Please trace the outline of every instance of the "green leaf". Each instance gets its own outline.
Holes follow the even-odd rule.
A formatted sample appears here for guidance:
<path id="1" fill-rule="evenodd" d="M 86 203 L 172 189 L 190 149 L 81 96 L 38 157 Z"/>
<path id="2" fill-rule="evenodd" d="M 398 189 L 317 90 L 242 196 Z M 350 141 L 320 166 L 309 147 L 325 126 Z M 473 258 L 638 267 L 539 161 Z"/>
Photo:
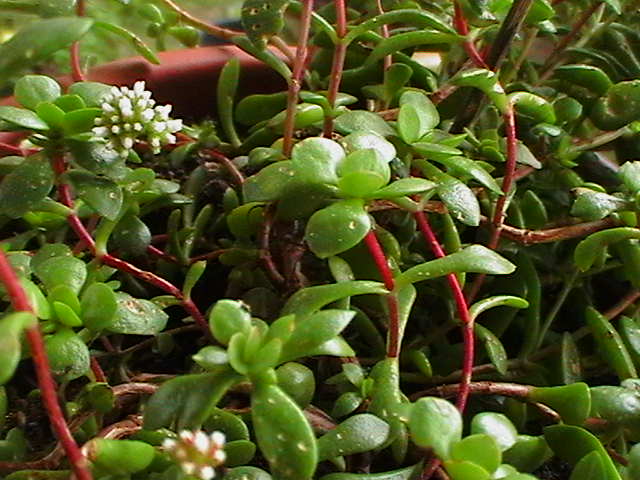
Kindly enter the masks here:
<path id="1" fill-rule="evenodd" d="M 509 295 L 497 295 L 479 301 L 470 306 L 469 311 L 471 318 L 475 320 L 481 314 L 489 309 L 502 306 L 506 306 L 514 308 L 525 309 L 529 307 L 529 302 L 523 298 Z"/>
<path id="2" fill-rule="evenodd" d="M 44 285 L 46 290 L 50 291 L 58 285 L 63 284 L 71 288 L 74 293 L 78 294 L 86 279 L 87 271 L 85 263 L 80 259 L 70 256 L 65 255 L 51 258 L 38 264 L 33 266 L 34 272 L 37 277 Z"/>
<path id="3" fill-rule="evenodd" d="M 605 230 L 591 234 L 577 245 L 574 252 L 574 261 L 580 270 L 584 271 L 588 271 L 606 246 L 613 243 L 628 239 L 640 239 L 640 229 L 625 227 L 618 227 Z"/>
<path id="4" fill-rule="evenodd" d="M 62 92 L 59 84 L 53 79 L 47 76 L 41 75 L 25 75 L 16 82 L 14 89 L 14 94 L 18 102 L 26 108 L 33 110 L 41 102 L 52 102 L 58 98 Z"/>
<path id="5" fill-rule="evenodd" d="M 94 283 L 84 290 L 81 299 L 81 308 L 83 324 L 89 329 L 93 331 L 100 331 L 104 329 L 108 329 L 113 323 L 118 307 L 117 299 L 116 295 L 110 287 L 103 283 Z"/>
<path id="6" fill-rule="evenodd" d="M 88 373 L 90 366 L 90 356 L 88 348 L 80 337 L 72 330 L 68 328 L 58 330 L 54 335 L 45 336 L 45 347 L 52 372 L 65 381 L 73 380 L 82 376 Z"/>
<path id="7" fill-rule="evenodd" d="M 571 84 L 583 87 L 599 95 L 605 95 L 606 93 L 613 84 L 608 75 L 602 70 L 596 66 L 583 64 L 575 65 L 561 65 L 554 70 L 554 76 L 566 81 Z"/>
<path id="8" fill-rule="evenodd" d="M 127 213 L 118 222 L 109 240 L 113 249 L 125 253 L 133 255 L 143 255 L 151 241 L 151 232 L 145 223 L 137 216 L 132 213 Z"/>
<path id="9" fill-rule="evenodd" d="M 357 280 L 325 285 L 320 285 L 304 288 L 297 291 L 290 297 L 281 311 L 281 315 L 295 314 L 300 317 L 308 315 L 331 303 L 344 298 L 358 295 L 369 294 L 385 294 L 389 293 L 384 287 L 382 283 L 370 281 L 360 281 Z"/>
<path id="10" fill-rule="evenodd" d="M 474 331 L 478 339 L 484 346 L 486 352 L 491 362 L 499 373 L 504 375 L 508 369 L 508 356 L 502 343 L 496 335 L 488 329 L 478 324 L 474 324 Z"/>
<path id="11" fill-rule="evenodd" d="M 636 444 L 630 449 L 628 456 L 629 464 L 627 468 L 627 472 L 630 478 L 640 478 L 640 444 Z"/>
<path id="12" fill-rule="evenodd" d="M 122 439 L 98 438 L 94 438 L 86 445 L 88 453 L 88 459 L 101 470 L 119 476 L 126 476 L 146 469 L 154 459 L 156 452 L 155 448 L 147 443 L 139 441 Z"/>
<path id="13" fill-rule="evenodd" d="M 313 371 L 304 365 L 294 362 L 288 362 L 276 369 L 276 373 L 279 387 L 302 408 L 306 408 L 310 403 L 315 392 L 316 385 Z"/>
<path id="14" fill-rule="evenodd" d="M 531 472 L 537 469 L 551 457 L 552 453 L 547 444 L 543 436 L 536 437 L 525 435 L 519 435 L 517 441 L 510 448 L 503 452 L 503 461 L 508 464 L 514 466 L 518 471 Z"/>
<path id="15" fill-rule="evenodd" d="M 444 462 L 445 470 L 452 480 L 489 480 L 491 477 L 489 472 L 479 465 L 468 461 L 455 461 L 451 460 Z"/>
<path id="16" fill-rule="evenodd" d="M 627 161 L 619 168 L 618 172 L 618 176 L 629 191 L 635 193 L 640 190 L 640 161 Z"/>
<path id="17" fill-rule="evenodd" d="M 95 119 L 103 112 L 100 108 L 92 107 L 88 107 L 75 110 L 69 111 L 64 115 L 63 124 L 63 128 L 66 135 L 70 136 L 90 132 L 95 123 Z"/>
<path id="18" fill-rule="evenodd" d="M 413 31 L 396 34 L 379 42 L 367 58 L 363 66 L 367 67 L 372 65 L 386 56 L 400 51 L 404 49 L 420 45 L 433 45 L 455 43 L 461 42 L 464 38 L 454 33 L 446 33 L 427 29 L 423 29 L 419 31 Z"/>
<path id="19" fill-rule="evenodd" d="M 36 154 L 26 158 L 23 162 L 10 173 L 3 178 L 0 184 L 0 212 L 12 218 L 19 218 L 31 210 L 47 196 L 53 187 L 54 174 L 46 157 L 41 154 Z"/>
<path id="20" fill-rule="evenodd" d="M 410 411 L 409 427 L 412 439 L 416 445 L 425 448 L 432 448 L 434 452 L 440 459 L 445 460 L 451 458 L 451 448 L 455 443 L 460 441 L 462 433 L 462 418 L 455 406 L 443 399 L 432 397 L 426 397 L 418 400 L 412 407 Z"/>
<path id="21" fill-rule="evenodd" d="M 255 467 L 247 466 L 243 466 L 237 467 L 228 470 L 225 474 L 224 480 L 272 480 L 271 475 L 261 469 Z"/>
<path id="22" fill-rule="evenodd" d="M 319 137 L 310 137 L 296 144 L 293 148 L 291 156 L 291 166 L 296 172 L 297 178 L 308 183 L 322 183 L 335 184 L 338 180 L 337 172 L 338 166 L 346 156 L 343 147 L 338 143 L 332 140 Z"/>
<path id="23" fill-rule="evenodd" d="M 376 150 L 367 148 L 352 152 L 339 164 L 337 172 L 340 178 L 338 182 L 338 186 L 342 194 L 347 197 L 363 198 L 387 184 L 391 176 L 391 171 L 388 162 L 379 156 Z"/>
<path id="24" fill-rule="evenodd" d="M 238 301 L 224 299 L 217 301 L 209 315 L 209 325 L 212 333 L 219 342 L 225 345 L 230 341 L 231 337 L 237 333 L 247 333 L 251 327 L 251 314 L 246 308 L 244 304 Z"/>
<path id="25" fill-rule="evenodd" d="M 12 378 L 16 368 L 21 358 L 21 343 L 23 330 L 37 326 L 37 319 L 34 314 L 26 312 L 17 312 L 6 315 L 0 319 L 0 329 L 3 333 L 0 337 L 0 385 L 4 385 Z"/>
<path id="26" fill-rule="evenodd" d="M 386 186 L 367 195 L 365 198 L 384 199 L 390 199 L 422 193 L 426 192 L 435 188 L 436 184 L 434 182 L 424 179 L 411 177 L 413 178 L 402 178 L 397 180 Z"/>
<path id="27" fill-rule="evenodd" d="M 358 199 L 339 201 L 313 214 L 306 225 L 305 239 L 311 251 L 320 258 L 327 258 L 345 251 L 355 246 L 364 238 L 371 228 L 372 224 L 369 216 L 364 207 L 363 201 Z"/>
<path id="28" fill-rule="evenodd" d="M 290 160 L 276 162 L 263 168 L 257 173 L 247 178 L 243 184 L 243 197 L 246 202 L 268 202 L 278 200 L 284 192 L 286 187 L 295 179 L 296 171 L 293 167 Z"/>
<path id="29" fill-rule="evenodd" d="M 425 94 L 419 91 L 407 90 L 401 95 L 399 100 L 400 108 L 398 116 L 397 127 L 401 137 L 406 143 L 413 143 L 419 140 L 423 136 L 437 126 L 440 121 L 439 115 L 435 106 Z"/>
<path id="30" fill-rule="evenodd" d="M 44 121 L 35 113 L 30 110 L 9 106 L 0 106 L 0 119 L 10 124 L 14 128 L 19 129 L 36 130 L 40 130 L 44 131 L 49 129 L 49 125 Z"/>
<path id="31" fill-rule="evenodd" d="M 390 163 L 396 156 L 396 150 L 393 144 L 385 139 L 385 138 L 375 133 L 356 131 L 344 137 L 340 141 L 347 154 L 349 154 L 362 149 L 372 149 L 376 151 L 382 160 Z"/>
<path id="32" fill-rule="evenodd" d="M 559 413 L 565 423 L 569 424 L 582 425 L 589 414 L 591 407 L 591 400 L 589 388 L 587 384 L 580 382 L 575 384 L 553 387 L 534 387 L 529 394 L 529 398 L 537 402 L 544 403 Z"/>
<path id="33" fill-rule="evenodd" d="M 372 112 L 361 110 L 353 110 L 342 114 L 336 118 L 334 126 L 336 131 L 344 135 L 350 134 L 354 132 L 373 133 L 383 137 L 389 136 L 395 134 L 394 130 L 378 115 Z"/>
<path id="34" fill-rule="evenodd" d="M 9 74 L 15 75 L 20 71 L 38 63 L 46 59 L 59 50 L 69 47 L 74 42 L 80 39 L 92 26 L 93 20 L 86 17 L 77 17 L 60 17 L 40 20 L 29 23 L 21 29 L 6 42 L 0 46 L 0 77 L 7 78 Z"/>
<path id="35" fill-rule="evenodd" d="M 142 39 L 132 32 L 116 24 L 106 22 L 98 21 L 94 23 L 95 27 L 111 32 L 127 40 L 137 53 L 153 64 L 160 64 L 160 61 L 155 54 L 145 43 Z"/>
<path id="36" fill-rule="evenodd" d="M 147 403 L 144 412 L 144 428 L 150 430 L 162 428 L 171 428 L 176 431 L 199 428 L 229 388 L 242 378 L 229 370 L 223 370 L 215 373 L 195 374 L 182 375 L 167 381 L 153 394 Z"/>
<path id="37" fill-rule="evenodd" d="M 593 435 L 584 429 L 577 426 L 563 425 L 555 425 L 544 428 L 544 434 L 545 438 L 553 451 L 558 457 L 567 462 L 575 465 L 586 455 L 592 452 L 596 452 L 600 457 L 603 463 L 605 474 L 604 478 L 608 480 L 621 480 L 621 477 L 601 442 Z"/>
<path id="38" fill-rule="evenodd" d="M 518 434 L 516 429 L 512 422 L 503 414 L 491 412 L 484 412 L 474 416 L 471 423 L 471 434 L 486 434 L 493 438 L 499 446 L 502 451 L 509 449 L 516 443 Z"/>
<path id="39" fill-rule="evenodd" d="M 321 477 L 320 480 L 412 480 L 416 478 L 416 475 L 419 475 L 423 467 L 422 463 L 418 463 L 418 464 L 400 469 L 386 472 L 367 474 L 341 473 L 334 473 Z"/>
<path id="40" fill-rule="evenodd" d="M 512 273 L 515 269 L 515 265 L 493 251 L 481 245 L 472 245 L 458 252 L 448 255 L 445 257 L 420 264 L 405 271 L 396 277 L 396 285 L 408 284 L 443 276 L 453 273 L 467 272 L 474 273 L 482 273 L 496 275 L 507 274 Z"/>
<path id="41" fill-rule="evenodd" d="M 241 143 L 234 126 L 233 117 L 233 106 L 239 80 L 240 72 L 240 61 L 236 58 L 231 58 L 225 65 L 221 71 L 218 79 L 216 101 L 217 99 L 217 112 L 223 129 L 227 137 L 235 148 L 239 147 Z"/>
<path id="42" fill-rule="evenodd" d="M 562 339 L 561 353 L 560 357 L 561 367 L 562 383 L 567 385 L 579 382 L 582 378 L 582 372 L 580 354 L 573 336 L 568 332 L 564 332 Z"/>
<path id="43" fill-rule="evenodd" d="M 608 478 L 606 474 L 605 467 L 600 454 L 596 451 L 592 451 L 583 457 L 576 465 L 569 480 L 599 480 L 604 478 Z"/>
<path id="44" fill-rule="evenodd" d="M 595 104 L 590 113 L 590 118 L 595 126 L 603 130 L 614 130 L 622 127 L 632 122 L 640 119 L 640 80 L 631 80 L 618 83 L 609 88 L 605 96 L 601 97 Z"/>
<path id="45" fill-rule="evenodd" d="M 553 106 L 545 99 L 529 92 L 515 92 L 508 95 L 508 99 L 513 105 L 517 113 L 528 117 L 537 123 L 547 123 L 554 124 L 556 120 L 555 112 Z"/>
<path id="46" fill-rule="evenodd" d="M 389 433 L 389 427 L 387 423 L 376 416 L 369 414 L 358 414 L 351 417 L 341 423 L 336 427 L 318 439 L 317 443 L 318 449 L 318 460 L 321 461 L 331 459 L 337 457 L 362 453 L 376 449 L 382 446 L 385 442 Z"/>
<path id="47" fill-rule="evenodd" d="M 62 95 L 55 100 L 54 104 L 59 107 L 65 112 L 69 112 L 86 108 L 87 106 L 83 99 L 79 95 L 71 94 L 65 94 L 67 95 Z"/>
<path id="48" fill-rule="evenodd" d="M 78 170 L 70 170 L 65 175 L 71 184 L 77 196 L 85 202 L 98 214 L 105 217 L 110 220 L 115 220 L 122 206 L 123 200 L 122 189 L 114 182 L 107 178 L 98 176 L 91 173 Z"/>
<path id="49" fill-rule="evenodd" d="M 277 386 L 260 382 L 254 388 L 251 400 L 251 413 L 258 445 L 262 453 L 269 463 L 272 471 L 276 478 L 283 480 L 311 480 L 315 471 L 318 460 L 318 452 L 315 436 L 312 429 L 301 410 L 294 401 L 290 398 Z"/>
<path id="50" fill-rule="evenodd" d="M 501 187 L 491 175 L 475 161 L 462 156 L 452 156 L 444 157 L 435 156 L 431 158 L 436 162 L 437 162 L 446 166 L 448 170 L 453 176 L 469 175 L 479 183 L 498 195 L 502 195 L 503 193 Z M 419 151 L 419 144 L 415 145 L 417 151 Z"/>
<path id="51" fill-rule="evenodd" d="M 590 221 L 599 220 L 618 210 L 626 209 L 630 206 L 626 200 L 614 196 L 584 188 L 577 188 L 578 195 L 571 209 L 571 215 L 577 217 Z"/>
<path id="52" fill-rule="evenodd" d="M 147 300 L 135 298 L 124 292 L 116 292 L 117 308 L 114 319 L 107 328 L 108 331 L 115 333 L 143 335 L 154 335 L 162 331 L 165 327 L 169 316 L 159 307 L 154 303 Z"/>
<path id="53" fill-rule="evenodd" d="M 316 313 L 307 318 L 299 321 L 296 325 L 294 330 L 289 338 L 283 346 L 280 358 L 280 362 L 285 362 L 309 355 L 309 352 L 340 334 L 353 318 L 356 311 L 346 310 L 328 309 Z"/>
<path id="54" fill-rule="evenodd" d="M 99 107 L 102 105 L 104 97 L 110 93 L 112 86 L 97 82 L 88 82 L 77 82 L 71 85 L 68 90 L 68 94 L 77 95 L 84 101 L 87 107 Z"/>
<path id="55" fill-rule="evenodd" d="M 519 203 L 525 223 L 526 227 L 530 229 L 540 229 L 544 227 L 549 219 L 545 205 L 535 192 L 531 190 L 527 190 L 521 198 Z"/>
<path id="56" fill-rule="evenodd" d="M 508 101 L 506 93 L 500 84 L 497 75 L 491 71 L 483 69 L 472 69 L 470 70 L 465 70 L 456 75 L 451 79 L 451 83 L 458 86 L 464 86 L 477 88 L 485 93 L 503 114 L 508 108 Z"/>
<path id="57" fill-rule="evenodd" d="M 456 461 L 468 461 L 481 467 L 490 473 L 494 472 L 498 468 L 501 463 L 502 453 L 494 438 L 485 434 L 477 434 L 469 436 L 454 444 L 451 448 L 451 460 Z"/>

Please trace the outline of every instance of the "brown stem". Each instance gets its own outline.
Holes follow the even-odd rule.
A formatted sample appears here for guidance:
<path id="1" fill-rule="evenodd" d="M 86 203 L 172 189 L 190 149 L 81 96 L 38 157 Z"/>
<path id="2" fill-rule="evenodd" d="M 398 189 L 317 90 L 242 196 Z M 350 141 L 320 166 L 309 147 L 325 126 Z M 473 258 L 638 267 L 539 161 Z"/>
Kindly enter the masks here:
<path id="1" fill-rule="evenodd" d="M 385 71 L 391 66 L 393 59 L 393 55 L 388 55 L 384 57 L 383 63 L 383 67 Z M 382 0 L 377 0 L 376 3 L 377 15 L 385 14 Z M 387 24 L 381 25 L 381 33 L 383 38 L 389 38 L 389 28 Z"/>
<path id="2" fill-rule="evenodd" d="M 583 237 L 595 232 L 615 226 L 616 224 L 615 220 L 611 218 L 607 218 L 597 221 L 580 223 L 571 225 L 540 230 L 534 230 L 522 229 L 507 225 L 502 225 L 502 234 L 504 237 L 522 244 L 527 245 L 555 242 L 575 238 Z"/>
<path id="3" fill-rule="evenodd" d="M 284 127 L 283 148 L 283 152 L 286 157 L 290 156 L 293 145 L 293 138 L 295 126 L 295 116 L 302 79 L 304 73 L 307 54 L 307 47 L 314 1 L 312 0 L 303 0 L 303 7 L 300 20 L 300 29 L 295 61 L 293 65 L 292 75 L 289 83 L 286 114 Z"/>
<path id="4" fill-rule="evenodd" d="M 85 76 L 82 70 L 80 56 L 80 42 L 76 41 L 71 45 L 70 50 L 71 74 L 73 82 L 80 82 L 85 81 Z M 85 16 L 85 0 L 77 0 L 76 7 L 76 15 L 80 17 Z"/>
<path id="5" fill-rule="evenodd" d="M 54 381 L 45 348 L 43 336 L 38 323 L 36 325 L 27 329 L 26 336 L 30 349 L 43 402 L 52 426 L 66 454 L 78 480 L 91 480 L 92 476 L 86 464 L 86 460 L 75 442 L 58 401 L 57 392 L 57 387 Z M 14 310 L 25 312 L 34 312 L 27 296 L 9 262 L 4 252 L 0 248 L 0 280 L 5 287 Z"/>
<path id="6" fill-rule="evenodd" d="M 335 102 L 339 91 L 345 61 L 347 46 L 343 39 L 347 32 L 347 24 L 345 0 L 334 0 L 336 15 L 336 26 L 338 38 L 334 51 L 327 98 L 331 108 L 330 114 L 325 116 L 324 120 L 323 135 L 327 138 L 331 138 L 333 133 L 334 115 Z"/>
<path id="7" fill-rule="evenodd" d="M 242 186 L 245 180 L 243 175 L 234 163 L 227 157 L 221 153 L 213 149 L 209 149 L 205 152 L 212 157 L 217 161 L 223 165 L 229 172 L 238 186 Z"/>
<path id="8" fill-rule="evenodd" d="M 243 35 L 244 32 L 225 28 L 209 23 L 196 17 L 179 6 L 171 0 L 161 0 L 164 4 L 179 15 L 184 22 L 188 24 L 204 31 L 213 36 L 227 40 L 229 40 L 236 36 Z"/>
<path id="9" fill-rule="evenodd" d="M 555 67 L 562 59 L 568 45 L 571 43 L 594 13 L 599 9 L 603 2 L 596 2 L 583 12 L 576 23 L 573 26 L 571 30 L 554 49 L 543 66 L 541 70 L 543 72 L 540 77 L 540 82 L 544 81 L 552 74 Z"/>
<path id="10" fill-rule="evenodd" d="M 262 263 L 265 271 L 273 283 L 280 286 L 284 284 L 285 280 L 278 268 L 272 257 L 270 244 L 271 232 L 274 220 L 274 205 L 268 205 L 264 210 L 264 219 L 262 223 L 259 236 L 260 242 L 260 260 Z"/>

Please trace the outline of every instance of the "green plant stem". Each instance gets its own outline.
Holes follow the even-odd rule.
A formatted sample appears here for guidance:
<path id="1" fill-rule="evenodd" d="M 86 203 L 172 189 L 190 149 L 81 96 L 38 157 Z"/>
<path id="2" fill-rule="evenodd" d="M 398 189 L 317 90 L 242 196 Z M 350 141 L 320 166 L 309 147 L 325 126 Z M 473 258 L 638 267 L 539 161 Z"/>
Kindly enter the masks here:
<path id="1" fill-rule="evenodd" d="M 183 9 L 181 7 L 171 0 L 161 0 L 162 3 L 179 15 L 182 21 L 187 24 L 206 32 L 215 37 L 228 40 L 236 36 L 243 35 L 243 31 L 234 30 L 221 27 L 204 21 L 200 19 Z"/>
<path id="2" fill-rule="evenodd" d="M 450 274 L 446 277 L 457 308 L 459 318 L 462 325 L 462 334 L 464 346 L 464 354 L 462 372 L 462 377 L 457 399 L 457 408 L 464 413 L 470 391 L 468 386 L 471 384 L 475 354 L 474 350 L 475 346 L 474 324 L 473 319 L 469 313 L 468 305 L 464 297 L 460 283 L 456 274 Z M 426 216 L 423 211 L 418 211 L 414 215 L 423 236 L 436 258 L 444 258 L 446 255 L 430 225 Z"/>
<path id="3" fill-rule="evenodd" d="M 345 0 L 334 0 L 336 15 L 336 25 L 338 40 L 335 46 L 329 82 L 327 97 L 331 110 L 330 115 L 326 115 L 324 119 L 323 134 L 326 138 L 331 138 L 333 134 L 334 115 L 335 103 L 339 90 L 343 71 L 347 48 L 348 46 L 344 39 L 347 33 L 347 24 Z"/>
<path id="4" fill-rule="evenodd" d="M 300 21 L 299 41 L 297 45 L 296 56 L 293 66 L 291 78 L 289 82 L 286 113 L 283 137 L 283 152 L 286 157 L 290 157 L 293 144 L 293 138 L 295 126 L 295 116 L 302 79 L 304 74 L 307 55 L 308 51 L 307 47 L 314 1 L 312 0 L 304 0 Z"/>
<path id="5" fill-rule="evenodd" d="M 506 210 L 508 196 L 514 182 L 514 176 L 516 168 L 517 156 L 517 140 L 516 131 L 515 114 L 513 105 L 509 105 L 503 116 L 504 120 L 507 140 L 507 155 L 504 175 L 501 189 L 503 193 L 499 198 L 496 203 L 494 216 L 492 220 L 492 232 L 488 247 L 494 251 L 498 246 L 503 228 Z M 469 290 L 467 297 L 467 302 L 472 303 L 479 292 L 486 276 L 485 274 L 480 274 L 475 279 Z"/>
<path id="6" fill-rule="evenodd" d="M 575 153 L 593 150 L 599 147 L 607 144 L 630 132 L 628 125 L 613 131 L 607 132 L 575 145 L 571 148 L 572 153 Z"/>
<path id="7" fill-rule="evenodd" d="M 400 350 L 400 341 L 399 307 L 397 297 L 394 291 L 395 287 L 395 282 L 385 254 L 373 230 L 370 230 L 365 237 L 364 241 L 375 264 L 383 280 L 385 287 L 391 292 L 387 296 L 387 301 L 389 312 L 388 337 L 387 346 L 387 357 L 392 358 L 398 357 Z"/>
<path id="8" fill-rule="evenodd" d="M 565 281 L 561 290 L 551 309 L 548 313 L 539 331 L 537 343 L 535 350 L 539 349 L 546 335 L 546 334 L 568 296 L 579 276 L 577 268 Z"/>
<path id="9" fill-rule="evenodd" d="M 57 389 L 51 370 L 45 347 L 44 340 L 38 323 L 27 329 L 26 335 L 36 372 L 38 384 L 46 411 L 52 426 L 69 460 L 77 480 L 92 480 L 92 476 L 87 466 L 87 461 L 78 447 L 72 435 L 58 400 Z M 3 250 L 0 248 L 0 280 L 6 289 L 14 310 L 26 312 L 34 312 L 30 302 Z"/>
<path id="10" fill-rule="evenodd" d="M 81 82 L 85 80 L 85 76 L 82 70 L 80 56 L 80 42 L 76 41 L 71 45 L 70 50 L 71 74 L 72 78 L 74 82 Z M 77 0 L 76 7 L 76 15 L 80 17 L 85 15 L 85 0 Z"/>

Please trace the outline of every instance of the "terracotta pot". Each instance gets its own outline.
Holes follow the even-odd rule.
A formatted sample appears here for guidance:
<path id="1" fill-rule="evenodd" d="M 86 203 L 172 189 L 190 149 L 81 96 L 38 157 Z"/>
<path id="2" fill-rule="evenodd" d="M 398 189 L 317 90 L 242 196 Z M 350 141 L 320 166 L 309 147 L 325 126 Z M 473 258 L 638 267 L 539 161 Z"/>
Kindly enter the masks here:
<path id="1" fill-rule="evenodd" d="M 233 57 L 239 58 L 242 65 L 239 92 L 268 93 L 280 90 L 285 87 L 285 83 L 281 77 L 262 63 L 234 46 L 225 45 L 173 50 L 159 53 L 160 65 L 155 65 L 140 57 L 126 58 L 102 65 L 90 70 L 86 79 L 116 85 L 132 85 L 135 81 L 144 80 L 159 104 L 169 103 L 173 105 L 173 115 L 178 118 L 199 119 L 211 114 L 215 109 L 215 94 L 218 76 L 225 63 Z M 21 137 L 19 133 L 0 133 L 0 141 L 10 143 Z M 65 88 L 72 83 L 70 76 L 57 78 Z M 16 105 L 15 99 L 11 97 L 0 100 L 0 105 Z"/>

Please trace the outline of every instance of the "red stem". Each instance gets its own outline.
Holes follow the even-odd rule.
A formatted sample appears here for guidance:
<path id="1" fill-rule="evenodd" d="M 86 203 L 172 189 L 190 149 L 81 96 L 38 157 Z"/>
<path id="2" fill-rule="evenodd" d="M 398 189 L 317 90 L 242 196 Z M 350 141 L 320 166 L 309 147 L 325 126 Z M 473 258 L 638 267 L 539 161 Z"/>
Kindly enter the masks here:
<path id="1" fill-rule="evenodd" d="M 467 36 L 469 32 L 468 24 L 465 17 L 459 2 L 454 0 L 454 17 L 453 22 L 457 32 L 462 36 Z M 469 57 L 478 68 L 489 69 L 482 55 L 478 51 L 473 41 L 465 39 L 463 45 L 466 52 Z"/>
<path id="2" fill-rule="evenodd" d="M 92 480 L 92 476 L 87 467 L 86 460 L 75 442 L 58 401 L 57 394 L 57 388 L 52 376 L 50 367 L 39 325 L 36 325 L 26 330 L 26 337 L 29 344 L 44 405 L 53 428 L 69 460 L 78 480 Z M 0 248 L 0 281 L 4 284 L 13 307 L 16 311 L 33 312 L 30 302 L 7 258 L 4 251 Z"/>
<path id="3" fill-rule="evenodd" d="M 447 277 L 448 284 L 457 307 L 458 315 L 462 324 L 462 332 L 464 348 L 462 375 L 457 400 L 457 407 L 462 413 L 465 409 L 469 394 L 474 361 L 474 352 L 475 342 L 473 326 L 473 321 L 469 313 L 468 306 L 463 294 L 461 286 L 455 274 L 449 274 Z M 441 258 L 446 255 L 430 225 L 426 216 L 423 211 L 419 211 L 414 214 L 420 230 L 433 253 L 436 258 Z"/>
<path id="4" fill-rule="evenodd" d="M 383 280 L 384 285 L 390 292 L 387 296 L 387 301 L 389 314 L 387 357 L 394 358 L 399 355 L 400 345 L 400 330 L 399 307 L 396 295 L 393 291 L 395 287 L 395 282 L 385 254 L 373 230 L 370 230 L 364 238 L 365 243 L 374 262 Z"/>
<path id="5" fill-rule="evenodd" d="M 383 65 L 385 71 L 391 66 L 393 59 L 392 55 L 387 55 L 384 59 Z M 381 28 L 382 38 L 389 38 L 389 29 L 387 24 L 383 24 Z M 377 0 L 377 13 L 381 15 L 381 14 L 385 13 L 383 5 L 381 0 Z"/>
<path id="6" fill-rule="evenodd" d="M 71 64 L 71 72 L 72 78 L 74 82 L 81 82 L 85 80 L 85 76 L 81 68 L 80 53 L 79 49 L 80 45 L 79 41 L 77 41 L 72 44 L 70 48 Z M 80 17 L 84 16 L 85 12 L 85 7 L 84 0 L 77 0 L 76 9 L 76 14 Z"/>
<path id="7" fill-rule="evenodd" d="M 295 118 L 296 110 L 302 79 L 304 72 L 307 54 L 307 47 L 314 1 L 312 0 L 303 0 L 303 7 L 300 22 L 299 42 L 297 46 L 295 61 L 294 62 L 292 76 L 289 84 L 286 115 L 284 129 L 283 148 L 283 152 L 285 156 L 289 157 L 293 146 L 293 137 L 295 125 Z"/>
<path id="8" fill-rule="evenodd" d="M 72 213 L 66 218 L 69 224 L 76 234 L 88 247 L 92 254 L 103 263 L 125 273 L 129 274 L 158 288 L 180 300 L 184 309 L 200 327 L 207 338 L 212 341 L 211 333 L 207 321 L 192 300 L 184 296 L 181 290 L 166 280 L 152 273 L 141 269 L 108 253 L 102 254 L 96 251 L 94 239 L 76 214 Z M 73 208 L 73 201 L 69 186 L 65 184 L 59 183 L 58 190 L 61 202 L 69 208 Z M 56 155 L 52 163 L 54 171 L 58 177 L 65 172 L 66 168 L 63 155 Z"/>
<path id="9" fill-rule="evenodd" d="M 502 232 L 505 215 L 507 198 L 514 182 L 516 168 L 517 154 L 517 142 L 515 116 L 513 106 L 509 105 L 503 116 L 504 118 L 507 143 L 507 156 L 504 175 L 501 189 L 503 193 L 499 198 L 496 204 L 494 216 L 492 222 L 493 231 L 488 246 L 492 250 L 497 248 Z M 470 288 L 467 299 L 470 304 L 478 294 L 486 276 L 485 274 L 480 274 L 476 278 Z"/>
<path id="10" fill-rule="evenodd" d="M 327 98 L 332 110 L 330 114 L 325 116 L 323 132 L 325 138 L 331 138 L 333 133 L 334 115 L 333 111 L 339 90 L 345 61 L 347 46 L 343 40 L 347 32 L 347 21 L 345 0 L 334 0 L 336 15 L 336 25 L 338 40 L 335 46 L 329 83 Z"/>

